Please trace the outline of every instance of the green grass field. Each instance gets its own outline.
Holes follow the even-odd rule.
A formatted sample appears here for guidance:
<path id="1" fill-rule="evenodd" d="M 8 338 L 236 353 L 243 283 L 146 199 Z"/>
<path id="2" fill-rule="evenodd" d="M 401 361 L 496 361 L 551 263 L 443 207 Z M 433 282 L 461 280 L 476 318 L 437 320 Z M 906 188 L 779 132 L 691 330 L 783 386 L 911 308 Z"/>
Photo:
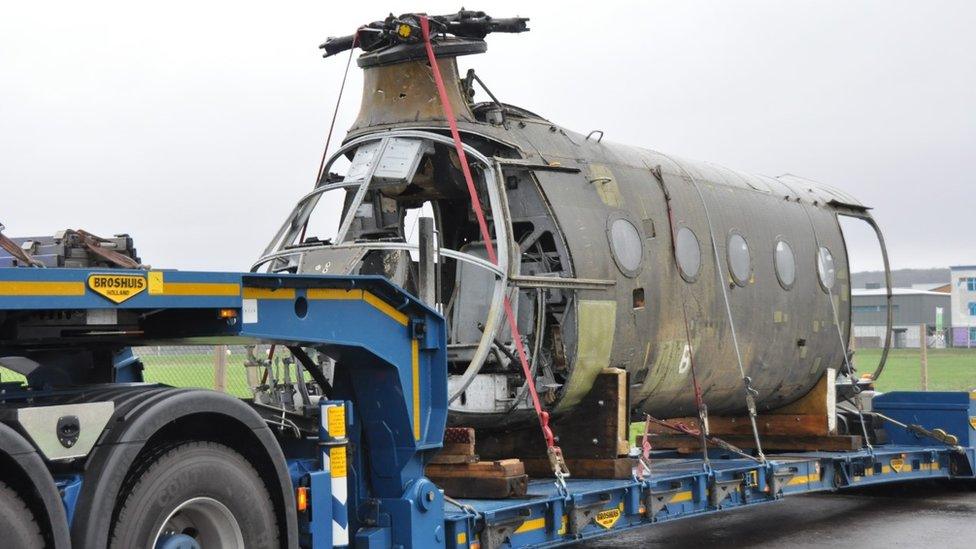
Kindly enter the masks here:
<path id="1" fill-rule="evenodd" d="M 976 349 L 929 349 L 928 354 L 928 374 L 929 380 L 928 391 L 968 391 L 976 388 Z M 884 370 L 876 384 L 877 390 L 884 392 L 900 390 L 921 390 L 921 378 L 920 354 L 918 349 L 893 349 L 890 353 Z M 860 374 L 874 372 L 881 353 L 879 349 L 864 349 L 855 351 L 855 364 Z"/>
<path id="2" fill-rule="evenodd" d="M 179 387 L 198 387 L 212 389 L 215 381 L 214 374 L 214 359 L 212 354 L 188 354 L 184 355 L 165 355 L 161 356 L 145 355 L 140 356 L 145 367 L 144 376 L 146 382 L 156 382 Z M 232 354 L 227 356 L 227 377 L 226 384 L 227 392 L 236 396 L 243 397 L 251 394 L 247 384 L 243 365 L 246 359 L 244 354 Z"/>

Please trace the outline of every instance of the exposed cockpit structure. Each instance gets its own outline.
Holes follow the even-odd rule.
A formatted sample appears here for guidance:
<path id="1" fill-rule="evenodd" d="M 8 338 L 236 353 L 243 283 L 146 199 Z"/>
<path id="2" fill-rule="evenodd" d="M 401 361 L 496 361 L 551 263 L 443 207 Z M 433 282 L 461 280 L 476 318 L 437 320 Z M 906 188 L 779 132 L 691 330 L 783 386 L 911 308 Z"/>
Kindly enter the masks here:
<path id="1" fill-rule="evenodd" d="M 383 275 L 438 309 L 448 320 L 451 413 L 453 422 L 482 427 L 513 424 L 532 416 L 528 388 L 503 311 L 505 295 L 511 300 L 534 384 L 547 408 L 559 414 L 579 403 L 603 368 L 616 367 L 629 371 L 634 408 L 665 418 L 687 415 L 696 408 L 688 368 L 693 359 L 706 403 L 713 412 L 742 412 L 744 381 L 761 410 L 779 407 L 804 396 L 829 369 L 849 374 L 846 344 L 850 336 L 850 296 L 848 258 L 837 215 L 871 220 L 866 208 L 847 194 L 792 176 L 776 178 L 744 174 L 714 164 L 682 160 L 654 151 L 604 142 L 602 132 L 574 133 L 526 110 L 497 101 L 472 70 L 461 78 L 456 58 L 485 51 L 487 33 L 526 31 L 526 19 L 493 19 L 480 12 L 463 12 L 431 20 L 438 31 L 432 42 L 497 259 L 491 262 L 466 181 L 413 16 L 393 17 L 363 27 L 356 37 L 333 38 L 323 46 L 329 56 L 357 47 L 365 51 L 356 62 L 365 72 L 360 114 L 339 149 L 327 159 L 315 188 L 302 197 L 253 268 L 270 272 Z M 474 102 L 478 83 L 491 100 Z"/>

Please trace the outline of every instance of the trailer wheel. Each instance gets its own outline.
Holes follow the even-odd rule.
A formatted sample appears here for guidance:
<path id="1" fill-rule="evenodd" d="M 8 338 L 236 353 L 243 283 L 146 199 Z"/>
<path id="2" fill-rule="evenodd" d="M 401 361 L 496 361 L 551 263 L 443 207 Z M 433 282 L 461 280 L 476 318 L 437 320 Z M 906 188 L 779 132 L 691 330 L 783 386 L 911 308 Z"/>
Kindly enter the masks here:
<path id="1" fill-rule="evenodd" d="M 0 531 L 3 537 L 3 546 L 30 549 L 41 549 L 44 545 L 40 529 L 32 514 L 18 494 L 5 483 L 0 482 Z"/>
<path id="2" fill-rule="evenodd" d="M 113 529 L 111 547 L 116 548 L 142 547 L 160 549 L 187 547 L 204 549 L 215 548 L 270 548 L 278 546 L 278 527 L 270 495 L 254 467 L 243 456 L 228 447 L 214 442 L 192 441 L 171 447 L 139 470 L 121 502 Z"/>

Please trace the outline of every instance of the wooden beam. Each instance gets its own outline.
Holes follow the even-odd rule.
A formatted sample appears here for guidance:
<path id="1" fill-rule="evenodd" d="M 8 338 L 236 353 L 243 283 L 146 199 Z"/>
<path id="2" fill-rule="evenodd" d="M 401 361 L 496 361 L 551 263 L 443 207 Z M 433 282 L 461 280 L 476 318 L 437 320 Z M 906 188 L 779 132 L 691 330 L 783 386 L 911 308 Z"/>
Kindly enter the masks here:
<path id="1" fill-rule="evenodd" d="M 829 434 L 827 419 L 826 415 L 772 415 L 763 413 L 757 417 L 757 427 L 760 435 L 801 436 L 825 436 Z M 708 420 L 710 434 L 720 437 L 727 435 L 752 435 L 751 420 L 746 416 L 730 417 L 724 416 L 710 416 Z M 699 428 L 698 418 L 688 418 L 668 420 L 673 423 L 679 423 L 695 429 Z M 652 434 L 675 435 L 675 431 L 653 423 L 650 431 Z"/>
<path id="2" fill-rule="evenodd" d="M 777 450 L 794 451 L 850 451 L 862 449 L 863 445 L 862 436 L 848 436 L 833 435 L 829 436 L 765 436 L 760 438 L 764 451 L 768 452 Z M 649 440 L 654 449 L 675 449 L 687 451 L 699 451 L 699 439 L 684 435 L 652 435 Z M 755 445 L 753 437 L 749 435 L 727 435 L 720 438 L 742 449 L 753 449 Z"/>
<path id="3" fill-rule="evenodd" d="M 636 462 L 633 458 L 618 458 L 582 459 L 566 459 L 566 464 L 573 478 L 606 479 L 630 479 L 633 475 L 633 468 Z M 552 478 L 552 469 L 547 459 L 533 458 L 524 461 L 526 473 L 532 478 Z"/>
<path id="4" fill-rule="evenodd" d="M 431 463 L 426 466 L 425 475 L 451 497 L 492 499 L 512 497 L 524 497 L 527 492 L 528 477 L 522 462 L 516 459 L 453 464 Z"/>

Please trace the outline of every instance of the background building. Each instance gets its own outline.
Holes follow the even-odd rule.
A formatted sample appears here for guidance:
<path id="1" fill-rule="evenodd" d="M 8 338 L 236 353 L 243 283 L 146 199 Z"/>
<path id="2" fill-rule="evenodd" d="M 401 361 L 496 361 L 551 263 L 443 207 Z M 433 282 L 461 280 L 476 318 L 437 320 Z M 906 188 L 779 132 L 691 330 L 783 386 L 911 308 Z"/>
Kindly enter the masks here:
<path id="1" fill-rule="evenodd" d="M 951 343 L 947 341 L 942 325 L 950 320 L 953 301 L 951 294 L 941 292 L 908 288 L 892 288 L 893 331 L 892 348 L 918 348 L 920 341 L 919 337 L 921 324 L 926 324 L 929 345 L 933 347 L 944 347 Z M 884 289 L 853 289 L 852 294 L 852 320 L 856 348 L 870 348 L 881 347 L 884 341 L 886 321 L 886 293 Z"/>
<path id="2" fill-rule="evenodd" d="M 955 347 L 976 347 L 976 265 L 950 266 L 951 297 L 953 310 L 952 318 L 952 342 Z"/>

